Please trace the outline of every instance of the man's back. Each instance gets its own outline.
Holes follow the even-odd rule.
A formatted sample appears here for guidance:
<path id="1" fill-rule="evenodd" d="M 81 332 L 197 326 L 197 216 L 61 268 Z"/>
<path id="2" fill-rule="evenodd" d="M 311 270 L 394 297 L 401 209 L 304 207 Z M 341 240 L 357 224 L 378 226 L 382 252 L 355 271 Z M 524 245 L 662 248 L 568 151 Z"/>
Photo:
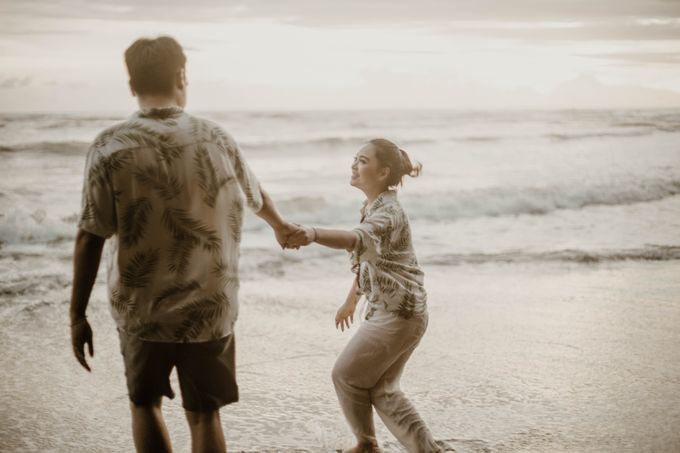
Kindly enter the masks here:
<path id="1" fill-rule="evenodd" d="M 215 340 L 231 333 L 238 311 L 238 261 L 244 198 L 251 209 L 258 211 L 262 205 L 259 183 L 244 161 L 234 140 L 215 123 L 188 115 L 178 107 L 139 111 L 127 121 L 106 130 L 97 137 L 88 154 L 83 195 L 83 211 L 79 227 L 98 236 L 114 238 L 109 259 L 109 287 L 114 316 L 119 328 L 142 339 L 169 342 L 191 342 Z"/>

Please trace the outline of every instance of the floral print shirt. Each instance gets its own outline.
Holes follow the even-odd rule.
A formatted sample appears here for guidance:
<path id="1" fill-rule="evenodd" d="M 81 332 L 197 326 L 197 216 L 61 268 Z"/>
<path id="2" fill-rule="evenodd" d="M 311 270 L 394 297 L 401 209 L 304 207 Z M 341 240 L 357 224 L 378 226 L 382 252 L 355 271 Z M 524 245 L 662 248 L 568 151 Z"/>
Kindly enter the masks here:
<path id="1" fill-rule="evenodd" d="M 359 291 L 364 294 L 368 305 L 366 319 L 369 319 L 376 310 L 384 310 L 406 319 L 425 312 L 427 296 L 424 286 L 424 274 L 419 265 L 412 244 L 409 220 L 398 200 L 396 190 L 387 190 L 378 196 L 369 206 L 366 202 L 362 210 L 363 221 L 355 230 L 358 240 L 350 258 L 354 267 L 358 269 L 358 277 Z"/>
<path id="2" fill-rule="evenodd" d="M 246 163 L 238 146 L 231 136 L 215 123 L 189 115 L 179 108 L 140 110 L 126 121 L 103 131 L 94 141 L 87 154 L 79 228 L 104 238 L 109 238 L 108 281 L 111 311 L 119 329 L 146 340 L 166 342 L 198 342 L 216 340 L 231 333 L 238 314 L 238 262 L 244 204 L 257 213 L 263 205 L 259 182 Z"/>

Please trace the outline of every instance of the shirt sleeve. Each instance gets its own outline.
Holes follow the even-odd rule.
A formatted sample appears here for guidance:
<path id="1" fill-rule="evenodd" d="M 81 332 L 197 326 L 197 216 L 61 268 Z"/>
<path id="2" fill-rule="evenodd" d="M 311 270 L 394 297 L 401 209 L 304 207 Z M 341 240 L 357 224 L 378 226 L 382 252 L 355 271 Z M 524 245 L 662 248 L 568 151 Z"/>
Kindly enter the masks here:
<path id="1" fill-rule="evenodd" d="M 98 147 L 91 146 L 87 154 L 83 187 L 82 193 L 81 212 L 78 224 L 79 228 L 92 234 L 105 238 L 109 238 L 116 232 L 117 228 L 114 192 L 112 188 L 106 158 Z"/>
<path id="2" fill-rule="evenodd" d="M 353 250 L 351 259 L 353 263 L 358 263 L 372 260 L 380 256 L 383 252 L 383 248 L 389 244 L 390 238 L 394 223 L 394 217 L 390 212 L 384 211 L 379 211 L 367 217 L 360 225 L 353 229 L 358 239 Z"/>
<path id="3" fill-rule="evenodd" d="M 218 136 L 221 143 L 220 144 L 226 153 L 232 166 L 239 185 L 245 196 L 249 208 L 254 212 L 260 211 L 263 206 L 263 200 L 259 181 L 244 159 L 241 149 L 231 135 L 222 129 L 218 128 Z"/>

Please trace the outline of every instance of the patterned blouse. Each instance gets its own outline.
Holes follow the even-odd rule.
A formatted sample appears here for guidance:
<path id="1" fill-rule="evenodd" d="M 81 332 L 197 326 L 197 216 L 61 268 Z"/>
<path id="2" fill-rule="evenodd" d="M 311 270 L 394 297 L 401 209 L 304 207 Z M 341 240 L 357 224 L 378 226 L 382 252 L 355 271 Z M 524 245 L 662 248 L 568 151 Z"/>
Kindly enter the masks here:
<path id="1" fill-rule="evenodd" d="M 370 318 L 376 310 L 384 310 L 406 319 L 425 312 L 427 296 L 424 286 L 424 274 L 419 265 L 412 244 L 410 227 L 408 218 L 397 198 L 396 190 L 387 190 L 378 196 L 374 202 L 362 208 L 362 223 L 353 230 L 357 235 L 358 240 L 350 258 L 354 267 L 358 267 L 358 277 L 359 291 L 366 296 L 368 307 L 366 319 Z"/>
<path id="2" fill-rule="evenodd" d="M 110 240 L 108 262 L 108 287 L 113 316 L 119 328 L 142 339 L 165 342 L 198 342 L 218 339 L 231 333 L 238 314 L 238 266 L 244 199 L 250 209 L 257 212 L 263 204 L 258 181 L 247 165 L 236 142 L 217 124 L 191 116 L 178 108 L 140 110 L 128 120 L 103 131 L 92 144 L 87 155 L 79 228 Z"/>

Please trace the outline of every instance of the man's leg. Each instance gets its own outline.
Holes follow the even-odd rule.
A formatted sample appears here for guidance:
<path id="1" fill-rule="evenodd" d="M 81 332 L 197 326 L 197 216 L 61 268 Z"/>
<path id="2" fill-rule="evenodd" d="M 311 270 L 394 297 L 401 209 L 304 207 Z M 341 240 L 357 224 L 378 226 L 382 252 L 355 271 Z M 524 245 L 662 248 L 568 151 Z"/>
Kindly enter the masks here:
<path id="1" fill-rule="evenodd" d="M 138 405 L 134 403 L 130 403 L 132 418 L 132 427 L 134 443 L 138 453 L 170 453 L 172 449 L 167 429 L 161 411 L 161 397 L 148 404 L 142 405 Z"/>
<path id="2" fill-rule="evenodd" d="M 225 439 L 220 421 L 219 409 L 223 406 L 238 401 L 238 386 L 236 381 L 235 360 L 235 346 L 233 334 L 218 340 L 207 342 L 182 344 L 179 348 L 177 368 L 183 403 L 192 438 L 192 453 L 226 453 Z"/>
<path id="3" fill-rule="evenodd" d="M 163 453 L 172 451 L 170 440 L 161 411 L 161 402 L 163 395 L 173 399 L 174 395 L 170 385 L 169 378 L 173 365 L 174 344 L 143 341 L 120 330 L 120 341 L 124 364 L 131 409 L 133 437 L 136 449 L 138 453 L 159 452 Z"/>
<path id="4" fill-rule="evenodd" d="M 185 412 L 190 428 L 192 443 L 192 453 L 226 453 L 226 444 L 220 420 L 219 410 L 203 412 L 197 412 L 186 410 Z"/>

